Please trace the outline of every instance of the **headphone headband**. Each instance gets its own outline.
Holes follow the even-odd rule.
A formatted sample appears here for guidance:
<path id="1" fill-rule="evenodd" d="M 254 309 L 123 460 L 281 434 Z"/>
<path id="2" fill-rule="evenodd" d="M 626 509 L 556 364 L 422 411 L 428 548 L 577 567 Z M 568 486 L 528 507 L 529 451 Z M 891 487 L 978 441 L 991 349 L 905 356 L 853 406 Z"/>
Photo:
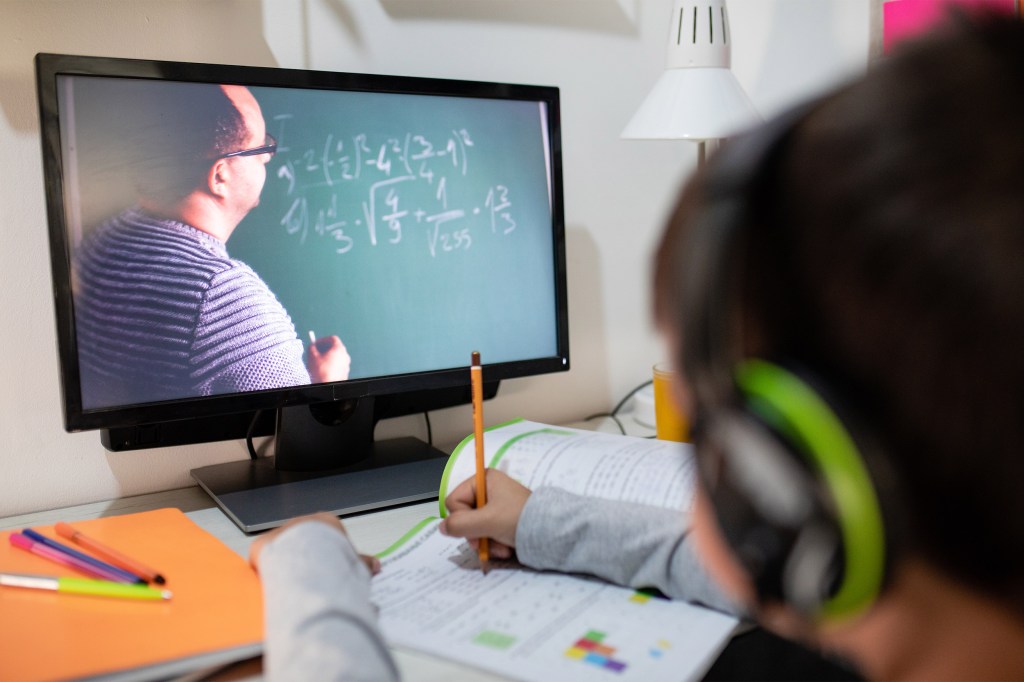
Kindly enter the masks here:
<path id="1" fill-rule="evenodd" d="M 885 579 L 886 535 L 879 499 L 860 444 L 874 441 L 866 434 L 855 440 L 841 416 L 850 417 L 848 406 L 838 412 L 833 399 L 842 392 L 823 384 L 824 377 L 805 377 L 805 368 L 745 356 L 742 334 L 734 332 L 739 324 L 742 277 L 740 251 L 751 230 L 773 228 L 770 196 L 773 172 L 796 128 L 821 102 L 813 101 L 792 109 L 758 129 L 724 145 L 710 162 L 704 186 L 704 203 L 686 242 L 682 342 L 684 372 L 691 382 L 697 406 L 694 436 L 701 475 L 725 538 L 753 582 L 762 601 L 780 599 L 799 611 L 816 618 L 844 617 L 863 610 L 875 600 Z"/>
<path id="2" fill-rule="evenodd" d="M 775 162 L 796 127 L 819 102 L 813 101 L 798 106 L 757 128 L 722 145 L 711 162 L 705 182 L 705 208 L 694 225 L 687 246 L 686 285 L 684 292 L 683 315 L 687 323 L 684 328 L 683 367 L 687 376 L 691 378 L 698 401 L 709 405 L 718 404 L 725 398 L 720 387 L 732 385 L 734 360 L 742 356 L 742 352 L 731 339 L 729 313 L 734 309 L 730 302 L 737 299 L 736 283 L 731 266 L 740 240 L 751 214 L 751 196 L 757 192 L 769 166 Z"/>

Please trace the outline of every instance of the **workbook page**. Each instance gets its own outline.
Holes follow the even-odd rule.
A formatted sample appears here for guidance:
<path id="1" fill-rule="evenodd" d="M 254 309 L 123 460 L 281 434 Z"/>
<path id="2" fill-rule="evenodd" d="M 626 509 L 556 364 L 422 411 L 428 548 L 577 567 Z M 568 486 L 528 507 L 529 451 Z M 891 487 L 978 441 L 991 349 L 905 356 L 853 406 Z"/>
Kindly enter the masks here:
<path id="1" fill-rule="evenodd" d="M 695 485 L 695 467 L 692 448 L 689 444 L 552 426 L 521 420 L 487 430 L 484 434 L 485 458 L 488 467 L 499 469 L 532 490 L 544 486 L 558 487 L 577 494 L 684 510 L 689 510 Z M 448 465 L 441 487 L 441 501 L 458 484 L 475 473 L 475 440 L 471 435 L 456 448 Z"/>
<path id="2" fill-rule="evenodd" d="M 461 539 L 444 537 L 437 530 L 437 520 L 430 520 L 382 556 L 382 570 L 372 581 L 372 599 L 380 610 L 380 624 L 386 639 L 393 645 L 421 651 L 522 680 L 618 680 L 695 679 L 703 673 L 726 642 L 737 622 L 733 617 L 682 602 L 668 600 L 589 578 L 530 570 L 511 562 L 491 561 L 491 570 L 484 576 L 476 553 Z"/>

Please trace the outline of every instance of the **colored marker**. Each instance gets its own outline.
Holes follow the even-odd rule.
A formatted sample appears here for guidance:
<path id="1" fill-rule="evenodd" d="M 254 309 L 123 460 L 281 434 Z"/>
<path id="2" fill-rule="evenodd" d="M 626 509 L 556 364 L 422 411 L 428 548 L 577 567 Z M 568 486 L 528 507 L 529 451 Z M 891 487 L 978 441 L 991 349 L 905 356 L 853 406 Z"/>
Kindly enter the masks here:
<path id="1" fill-rule="evenodd" d="M 116 576 L 118 582 L 133 583 L 146 583 L 144 579 L 139 576 L 90 556 L 49 538 L 31 529 L 23 529 L 21 533 L 34 541 L 45 545 L 91 564 Z"/>
<path id="2" fill-rule="evenodd" d="M 83 573 L 91 577 L 123 583 L 117 575 L 43 544 L 35 541 L 20 533 L 12 533 L 9 537 L 9 541 L 14 546 L 73 569 Z"/>
<path id="3" fill-rule="evenodd" d="M 63 593 L 118 598 L 149 600 L 169 600 L 173 594 L 168 590 L 136 584 L 128 584 L 102 580 L 30 574 L 14 574 L 0 573 L 0 586 L 56 591 Z"/>
<path id="4" fill-rule="evenodd" d="M 108 562 L 122 569 L 142 578 L 145 582 L 162 584 L 166 582 L 165 578 L 158 572 L 112 548 L 105 545 L 85 535 L 64 522 L 58 522 L 55 526 L 55 530 L 60 536 L 71 540 L 77 544 L 93 552 Z"/>

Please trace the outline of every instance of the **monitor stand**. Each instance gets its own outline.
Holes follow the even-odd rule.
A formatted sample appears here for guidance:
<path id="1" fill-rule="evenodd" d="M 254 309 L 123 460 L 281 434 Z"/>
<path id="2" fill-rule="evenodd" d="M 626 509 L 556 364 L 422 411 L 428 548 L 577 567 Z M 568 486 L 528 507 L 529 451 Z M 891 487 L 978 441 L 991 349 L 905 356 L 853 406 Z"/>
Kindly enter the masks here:
<path id="1" fill-rule="evenodd" d="M 339 516 L 437 498 L 440 483 L 448 457 L 441 451 L 416 438 L 401 438 L 376 442 L 372 440 L 373 426 L 372 401 L 363 400 L 335 423 L 307 407 L 290 407 L 279 410 L 276 439 L 277 456 L 212 465 L 193 469 L 190 474 L 235 524 L 247 534 L 273 528 L 296 516 L 325 511 Z M 324 462 L 336 464 L 352 462 L 326 469 Z"/>
<path id="2" fill-rule="evenodd" d="M 444 453 L 415 438 L 401 438 L 373 443 L 371 455 L 362 462 L 326 472 L 292 472 L 275 469 L 275 457 L 233 462 L 192 469 L 192 476 L 239 528 L 248 533 L 273 528 L 296 516 L 327 510 L 339 516 L 413 502 L 437 499 L 440 481 L 448 458 Z"/>

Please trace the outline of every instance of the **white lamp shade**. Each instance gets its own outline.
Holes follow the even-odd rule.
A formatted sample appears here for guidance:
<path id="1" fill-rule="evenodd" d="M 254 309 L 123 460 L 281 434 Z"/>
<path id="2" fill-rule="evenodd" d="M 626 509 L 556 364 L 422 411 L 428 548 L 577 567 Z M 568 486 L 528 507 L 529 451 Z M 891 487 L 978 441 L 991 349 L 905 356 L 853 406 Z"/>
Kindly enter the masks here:
<path id="1" fill-rule="evenodd" d="M 758 122 L 760 118 L 732 72 L 726 68 L 699 67 L 669 69 L 664 72 L 621 134 L 625 139 L 676 139 L 705 140 L 725 138 Z"/>
<path id="2" fill-rule="evenodd" d="M 729 68 L 731 61 L 731 34 L 724 0 L 675 0 L 669 28 L 667 59 L 667 68 L 622 133 L 624 139 L 686 139 L 698 141 L 724 138 L 759 121 L 759 116 Z"/>

